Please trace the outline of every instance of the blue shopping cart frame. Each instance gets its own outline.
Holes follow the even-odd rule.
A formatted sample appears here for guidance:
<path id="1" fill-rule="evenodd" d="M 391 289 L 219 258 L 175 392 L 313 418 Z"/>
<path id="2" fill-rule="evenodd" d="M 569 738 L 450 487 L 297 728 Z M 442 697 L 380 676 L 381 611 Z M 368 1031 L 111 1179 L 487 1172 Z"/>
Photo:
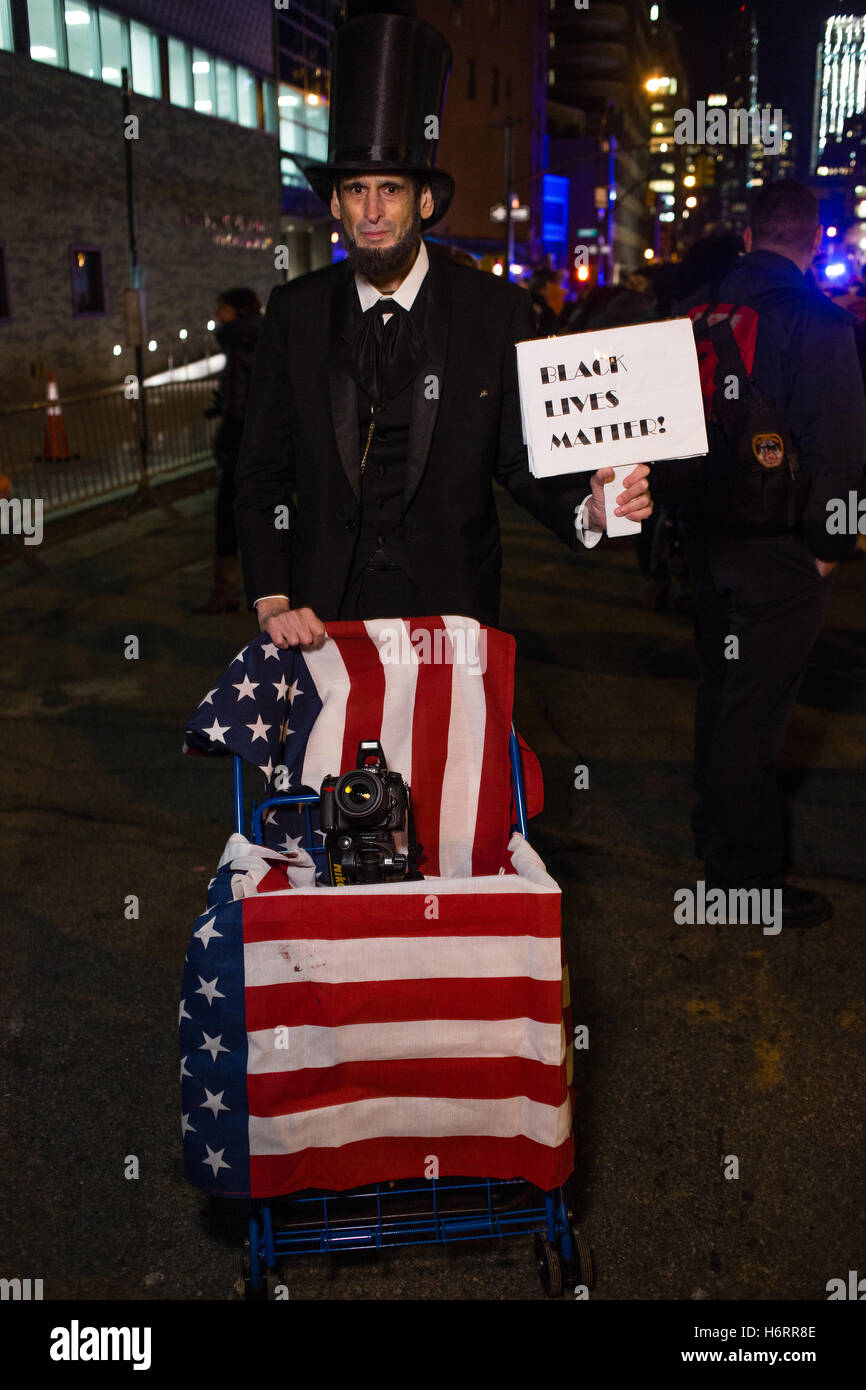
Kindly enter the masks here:
<path id="1" fill-rule="evenodd" d="M 554 1297 L 563 1291 L 565 1277 L 592 1286 L 591 1260 L 584 1236 L 574 1229 L 564 1186 L 544 1193 L 522 1179 L 432 1178 L 421 1184 L 386 1182 L 344 1192 L 304 1192 L 286 1197 L 252 1200 L 250 1212 L 248 1274 L 250 1295 L 262 1296 L 282 1257 L 497 1238 L 532 1232 L 537 1266 L 545 1292 Z M 263 818 L 272 807 L 294 807 L 305 814 L 305 847 L 318 858 L 323 850 L 314 845 L 310 808 L 319 802 L 315 794 L 285 794 L 252 803 L 250 814 L 250 839 L 262 845 Z M 514 828 L 528 839 L 525 797 L 519 743 L 512 724 L 510 739 L 510 755 L 516 815 Z M 242 758 L 233 756 L 234 823 L 236 832 L 244 834 L 245 812 Z M 289 1217 L 285 1225 L 275 1221 L 275 1215 Z"/>

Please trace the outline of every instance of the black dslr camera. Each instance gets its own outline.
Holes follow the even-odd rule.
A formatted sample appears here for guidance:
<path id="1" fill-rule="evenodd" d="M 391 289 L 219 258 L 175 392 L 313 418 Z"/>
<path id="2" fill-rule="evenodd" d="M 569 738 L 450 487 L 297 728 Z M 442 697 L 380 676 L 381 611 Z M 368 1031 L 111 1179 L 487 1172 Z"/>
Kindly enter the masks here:
<path id="1" fill-rule="evenodd" d="M 388 771 L 381 743 L 372 740 L 359 743 L 356 768 L 340 776 L 326 775 L 320 791 L 320 827 L 325 833 L 331 884 L 337 886 L 417 880 L 423 878 L 416 866 L 422 847 L 415 842 L 410 789 L 398 773 Z M 393 833 L 408 828 L 407 854 L 397 853 Z"/>

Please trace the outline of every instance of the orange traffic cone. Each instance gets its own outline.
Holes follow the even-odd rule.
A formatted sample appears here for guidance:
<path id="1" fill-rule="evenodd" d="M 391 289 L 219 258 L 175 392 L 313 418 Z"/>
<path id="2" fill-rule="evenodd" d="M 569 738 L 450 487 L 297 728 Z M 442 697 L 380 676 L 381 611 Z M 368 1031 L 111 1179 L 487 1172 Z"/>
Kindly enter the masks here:
<path id="1" fill-rule="evenodd" d="M 68 461 L 71 457 L 55 378 L 53 373 L 48 376 L 47 387 L 47 399 L 43 457 L 45 461 Z"/>

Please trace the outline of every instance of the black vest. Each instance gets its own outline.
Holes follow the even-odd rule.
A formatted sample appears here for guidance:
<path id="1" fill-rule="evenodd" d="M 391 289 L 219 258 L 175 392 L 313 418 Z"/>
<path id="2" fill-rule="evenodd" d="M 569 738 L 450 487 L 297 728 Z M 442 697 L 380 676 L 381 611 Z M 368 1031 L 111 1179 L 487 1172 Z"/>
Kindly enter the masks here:
<path id="1" fill-rule="evenodd" d="M 364 458 L 371 420 L 374 424 L 361 481 L 361 522 L 349 583 L 368 567 L 405 569 L 407 564 L 407 546 L 403 531 L 403 500 L 406 458 L 416 378 L 411 378 L 396 395 L 371 411 L 372 401 L 361 388 L 357 387 L 360 457 Z M 421 332 L 425 308 L 429 275 L 425 275 L 409 313 L 417 331 Z"/>

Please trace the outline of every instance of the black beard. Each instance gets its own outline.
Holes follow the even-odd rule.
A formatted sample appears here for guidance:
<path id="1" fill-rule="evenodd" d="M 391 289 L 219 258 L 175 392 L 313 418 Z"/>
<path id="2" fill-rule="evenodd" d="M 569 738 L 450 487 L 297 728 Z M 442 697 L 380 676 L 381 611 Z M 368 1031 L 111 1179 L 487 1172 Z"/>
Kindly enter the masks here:
<path id="1" fill-rule="evenodd" d="M 390 247 L 362 247 L 353 239 L 343 226 L 342 235 L 347 251 L 347 259 L 353 272 L 358 272 L 375 284 L 377 280 L 391 277 L 411 260 L 420 240 L 421 224 L 420 208 L 416 201 L 411 224 L 404 234 Z"/>

